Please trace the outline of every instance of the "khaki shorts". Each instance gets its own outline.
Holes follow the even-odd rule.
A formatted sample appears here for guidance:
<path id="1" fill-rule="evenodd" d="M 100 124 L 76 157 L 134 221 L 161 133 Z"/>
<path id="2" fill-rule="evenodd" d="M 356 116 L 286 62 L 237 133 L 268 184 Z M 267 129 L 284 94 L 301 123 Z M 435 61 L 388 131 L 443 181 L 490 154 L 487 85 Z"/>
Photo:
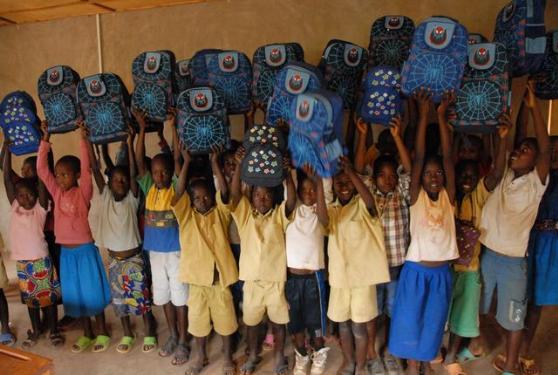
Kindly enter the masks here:
<path id="1" fill-rule="evenodd" d="M 229 288 L 217 284 L 209 287 L 189 284 L 188 315 L 188 322 L 189 320 L 188 332 L 196 337 L 204 337 L 208 336 L 212 328 L 211 323 L 212 321 L 215 330 L 219 335 L 226 336 L 230 335 L 236 331 L 238 327 L 232 296 Z"/>
<path id="2" fill-rule="evenodd" d="M 368 322 L 378 316 L 376 288 L 375 284 L 370 286 L 347 288 L 337 288 L 331 287 L 327 316 L 334 322 L 339 322 L 352 321 L 358 323 Z"/>
<path id="3" fill-rule="evenodd" d="M 248 326 L 255 326 L 262 322 L 266 311 L 270 321 L 276 324 L 287 324 L 289 321 L 289 316 L 288 305 L 285 296 L 284 290 L 285 282 L 251 281 L 245 281 L 243 288 L 243 317 L 244 323 Z"/>

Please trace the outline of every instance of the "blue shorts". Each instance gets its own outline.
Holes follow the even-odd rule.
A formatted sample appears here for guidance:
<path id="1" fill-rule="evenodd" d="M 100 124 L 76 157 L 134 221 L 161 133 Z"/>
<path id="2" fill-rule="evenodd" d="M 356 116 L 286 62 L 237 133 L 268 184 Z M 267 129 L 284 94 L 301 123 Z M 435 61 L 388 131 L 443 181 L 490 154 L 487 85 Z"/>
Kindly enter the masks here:
<path id="1" fill-rule="evenodd" d="M 481 274 L 483 287 L 481 297 L 480 314 L 489 314 L 494 292 L 497 290 L 497 306 L 496 319 L 503 328 L 509 331 L 516 331 L 524 328 L 524 321 L 526 313 L 527 267 L 527 263 L 525 257 L 510 257 L 495 252 L 483 246 L 483 253 L 481 259 Z"/>
<path id="2" fill-rule="evenodd" d="M 449 265 L 445 264 L 437 267 L 429 267 L 413 262 L 407 261 L 403 266 L 400 276 L 393 309 L 389 342 L 389 352 L 397 357 L 421 361 L 429 361 L 435 358 L 439 350 L 442 340 L 452 294 L 452 279 Z"/>
<path id="3" fill-rule="evenodd" d="M 531 235 L 528 261 L 529 263 L 529 298 L 536 306 L 558 305 L 558 231 L 539 231 L 533 230 Z"/>
<path id="4" fill-rule="evenodd" d="M 399 277 L 402 267 L 403 266 L 398 266 L 389 268 L 390 280 L 392 281 L 382 284 L 376 285 L 377 299 L 378 315 L 385 314 L 391 318 Z"/>

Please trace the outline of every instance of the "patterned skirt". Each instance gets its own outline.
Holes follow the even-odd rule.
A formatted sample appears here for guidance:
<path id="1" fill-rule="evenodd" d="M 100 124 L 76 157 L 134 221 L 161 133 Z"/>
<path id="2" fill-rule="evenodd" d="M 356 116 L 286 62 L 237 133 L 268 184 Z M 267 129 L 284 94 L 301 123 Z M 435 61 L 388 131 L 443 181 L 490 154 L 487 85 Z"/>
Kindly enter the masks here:
<path id="1" fill-rule="evenodd" d="M 121 260 L 113 258 L 109 266 L 109 280 L 112 298 L 112 304 L 118 317 L 122 317 L 130 315 L 142 315 L 150 311 L 152 303 L 151 296 L 146 275 L 145 262 L 142 253 L 140 253 L 128 258 Z"/>
<path id="2" fill-rule="evenodd" d="M 19 286 L 23 303 L 32 308 L 40 308 L 49 306 L 58 303 L 60 296 L 60 285 L 57 274 L 51 259 L 48 255 L 47 257 L 35 260 L 21 260 L 17 261 L 16 266 L 19 282 Z"/>

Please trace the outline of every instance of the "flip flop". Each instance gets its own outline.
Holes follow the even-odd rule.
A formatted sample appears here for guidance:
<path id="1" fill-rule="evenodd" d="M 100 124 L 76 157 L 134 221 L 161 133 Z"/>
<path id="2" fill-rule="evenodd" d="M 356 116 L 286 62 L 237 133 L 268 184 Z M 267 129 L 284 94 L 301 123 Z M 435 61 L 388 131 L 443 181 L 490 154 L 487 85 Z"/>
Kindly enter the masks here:
<path id="1" fill-rule="evenodd" d="M 1 345 L 12 346 L 16 343 L 17 339 L 16 338 L 12 333 L 8 332 L 6 333 L 4 333 L 0 334 L 0 343 Z"/>
<path id="2" fill-rule="evenodd" d="M 38 341 L 39 337 L 39 334 L 35 334 L 33 331 L 29 330 L 27 332 L 27 337 L 22 343 L 22 347 L 26 348 L 30 348 L 36 345 Z"/>
<path id="3" fill-rule="evenodd" d="M 125 354 L 129 353 L 133 346 L 135 341 L 135 337 L 129 336 L 123 336 L 116 348 L 117 353 Z"/>
<path id="4" fill-rule="evenodd" d="M 146 336 L 143 341 L 142 352 L 145 353 L 149 353 L 153 351 L 157 348 L 157 343 L 158 345 L 157 338 L 154 336 Z M 150 348 L 146 349 L 146 346 L 150 346 Z"/>
<path id="5" fill-rule="evenodd" d="M 539 375 L 540 373 L 540 369 L 538 365 L 536 363 L 534 359 L 530 358 L 522 357 L 520 355 L 519 360 L 519 364 L 521 372 L 524 375 Z"/>
<path id="6" fill-rule="evenodd" d="M 481 354 L 476 355 L 472 353 L 468 347 L 465 347 L 458 353 L 456 357 L 459 362 L 464 363 L 475 360 L 485 357 L 486 354 L 482 350 Z"/>
<path id="7" fill-rule="evenodd" d="M 90 338 L 85 336 L 82 336 L 78 338 L 78 339 L 73 345 L 71 351 L 74 353 L 81 353 L 85 350 L 90 347 L 94 340 Z"/>
<path id="8" fill-rule="evenodd" d="M 105 351 L 109 348 L 111 339 L 109 336 L 103 335 L 98 335 L 95 340 L 92 351 L 94 353 L 104 352 Z M 99 346 L 99 348 L 98 349 L 95 347 Z"/>
<path id="9" fill-rule="evenodd" d="M 275 367 L 275 374 L 278 375 L 286 375 L 288 371 L 288 360 L 285 356 L 283 363 Z"/>
<path id="10" fill-rule="evenodd" d="M 444 365 L 444 367 L 449 375 L 467 375 L 467 374 L 463 368 L 460 363 L 455 362 L 447 365 Z"/>
<path id="11" fill-rule="evenodd" d="M 56 347 L 64 344 L 65 340 L 65 338 L 62 334 L 58 333 L 53 333 L 55 334 L 50 334 L 49 337 L 50 342 L 53 347 Z"/>

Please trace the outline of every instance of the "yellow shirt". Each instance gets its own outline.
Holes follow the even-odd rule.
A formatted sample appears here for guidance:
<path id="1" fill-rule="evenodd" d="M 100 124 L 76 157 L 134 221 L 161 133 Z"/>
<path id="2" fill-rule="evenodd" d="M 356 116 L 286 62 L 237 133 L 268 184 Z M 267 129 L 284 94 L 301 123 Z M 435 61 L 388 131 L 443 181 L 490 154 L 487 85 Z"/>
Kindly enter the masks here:
<path id="1" fill-rule="evenodd" d="M 329 282 L 332 287 L 339 288 L 350 288 L 374 285 L 390 281 L 382 227 L 381 222 L 378 217 L 371 217 L 365 203 L 360 196 L 355 195 L 350 202 L 343 206 L 337 201 L 328 207 L 329 223 L 328 231 L 329 235 L 328 249 L 329 261 Z"/>
<path id="2" fill-rule="evenodd" d="M 247 198 L 243 196 L 232 213 L 233 218 L 237 225 L 241 242 L 241 250 L 239 266 L 240 279 L 246 281 L 259 281 L 282 282 L 286 281 L 286 266 L 285 231 L 289 221 L 285 214 L 285 203 L 269 211 L 264 215 L 253 209 Z"/>
<path id="3" fill-rule="evenodd" d="M 213 285 L 214 279 L 214 270 L 218 269 L 221 286 L 229 286 L 238 280 L 238 270 L 229 244 L 228 229 L 231 219 L 229 207 L 222 202 L 219 191 L 216 195 L 216 206 L 203 215 L 192 207 L 189 195 L 185 192 L 172 209 L 179 223 L 179 229 L 181 252 L 179 270 L 179 278 L 182 282 L 196 285 L 207 286 Z"/>
<path id="4" fill-rule="evenodd" d="M 459 207 L 456 211 L 456 218 L 463 220 L 472 221 L 477 230 L 480 226 L 481 216 L 482 210 L 487 199 L 490 195 L 490 192 L 486 189 L 483 178 L 478 183 L 475 189 L 464 197 Z M 479 269 L 479 259 L 481 248 L 481 244 L 479 240 L 474 249 L 471 263 L 467 266 L 456 264 L 454 265 L 454 269 L 459 272 L 476 271 Z"/>

